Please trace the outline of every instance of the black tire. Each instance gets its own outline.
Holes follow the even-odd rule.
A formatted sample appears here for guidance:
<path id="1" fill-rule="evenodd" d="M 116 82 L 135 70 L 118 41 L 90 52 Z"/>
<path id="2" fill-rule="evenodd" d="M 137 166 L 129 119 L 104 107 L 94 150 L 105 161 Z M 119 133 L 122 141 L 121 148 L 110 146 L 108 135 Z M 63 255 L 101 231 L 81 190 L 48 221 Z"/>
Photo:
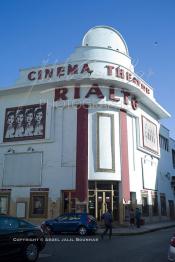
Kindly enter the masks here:
<path id="1" fill-rule="evenodd" d="M 79 235 L 81 236 L 85 236 L 87 234 L 87 230 L 86 227 L 82 226 L 80 226 L 78 230 Z"/>
<path id="2" fill-rule="evenodd" d="M 23 253 L 24 260 L 30 262 L 34 262 L 38 259 L 39 253 L 39 249 L 36 243 L 30 242 L 32 243 L 28 243 L 25 247 Z"/>

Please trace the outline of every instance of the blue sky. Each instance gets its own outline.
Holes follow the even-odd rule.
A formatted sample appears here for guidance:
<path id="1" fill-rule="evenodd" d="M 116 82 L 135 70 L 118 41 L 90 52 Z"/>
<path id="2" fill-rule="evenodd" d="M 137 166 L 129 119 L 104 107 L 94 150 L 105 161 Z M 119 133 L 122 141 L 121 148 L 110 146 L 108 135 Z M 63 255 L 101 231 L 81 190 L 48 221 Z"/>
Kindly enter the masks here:
<path id="1" fill-rule="evenodd" d="M 105 25 L 112 26 L 120 32 L 126 41 L 131 56 L 135 65 L 135 71 L 153 87 L 156 99 L 167 111 L 171 113 L 172 118 L 163 122 L 170 130 L 171 137 L 175 138 L 175 110 L 174 106 L 175 102 L 175 50 L 175 0 L 127 0 L 123 1 L 119 0 L 103 0 L 73 1 L 69 0 L 65 1 L 53 0 L 7 0 L 0 3 L 0 32 L 1 36 L 0 47 L 0 88 L 5 88 L 9 86 L 13 86 L 19 75 L 18 69 L 22 68 L 41 65 L 48 61 L 48 63 L 63 62 L 72 53 L 75 47 L 79 45 L 84 34 L 92 27 L 98 25 Z"/>

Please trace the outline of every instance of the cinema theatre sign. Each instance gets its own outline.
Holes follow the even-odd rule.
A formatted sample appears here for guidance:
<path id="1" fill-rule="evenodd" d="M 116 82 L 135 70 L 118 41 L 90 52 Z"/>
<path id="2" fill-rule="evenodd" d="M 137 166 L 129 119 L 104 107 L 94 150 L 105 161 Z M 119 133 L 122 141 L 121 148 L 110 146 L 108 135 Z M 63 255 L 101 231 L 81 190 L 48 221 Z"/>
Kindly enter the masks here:
<path id="1" fill-rule="evenodd" d="M 61 66 L 57 66 L 49 68 L 45 68 L 37 70 L 30 71 L 27 76 L 28 80 L 32 81 L 36 81 L 56 79 L 61 80 L 68 76 L 72 77 L 77 75 L 81 76 L 80 75 L 88 74 L 91 75 L 92 73 L 94 78 L 95 76 L 95 72 L 90 67 L 88 63 L 86 63 L 81 65 L 75 64 L 76 65 L 69 64 L 65 66 L 63 65 Z M 118 79 L 124 80 L 128 82 L 128 83 L 135 84 L 139 89 L 145 93 L 145 94 L 150 95 L 151 91 L 149 87 L 144 84 L 141 80 L 132 73 L 131 72 L 124 69 L 119 66 L 113 67 L 115 66 L 109 65 L 105 65 L 104 68 L 104 75 L 115 77 Z"/>
<path id="2" fill-rule="evenodd" d="M 102 87 L 101 89 L 98 84 L 93 84 L 88 90 L 84 97 L 81 97 L 81 91 L 80 86 L 71 87 L 73 88 L 73 94 L 72 99 L 88 99 L 94 95 L 99 99 L 103 99 L 105 97 L 102 91 Z M 60 88 L 56 88 L 55 91 L 55 101 L 65 101 L 71 99 L 69 98 L 68 97 L 70 88 L 62 87 Z M 124 91 L 121 91 L 121 92 L 123 96 L 123 102 L 125 105 L 129 105 L 129 103 L 131 103 L 132 109 L 135 110 L 136 110 L 138 106 L 138 102 L 137 99 L 128 92 Z M 108 90 L 108 96 L 109 100 L 116 102 L 116 103 L 121 101 L 121 97 L 116 94 L 118 90 L 118 89 L 111 87 L 109 87 Z"/>

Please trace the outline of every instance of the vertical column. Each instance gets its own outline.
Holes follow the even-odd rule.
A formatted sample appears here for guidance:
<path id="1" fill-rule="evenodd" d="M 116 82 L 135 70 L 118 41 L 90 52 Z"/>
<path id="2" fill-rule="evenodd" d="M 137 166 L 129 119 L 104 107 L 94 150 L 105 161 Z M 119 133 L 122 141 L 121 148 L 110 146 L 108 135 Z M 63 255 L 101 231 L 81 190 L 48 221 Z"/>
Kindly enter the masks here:
<path id="1" fill-rule="evenodd" d="M 122 110 L 120 110 L 120 127 L 121 137 L 120 135 L 121 143 L 121 172 L 122 190 L 122 196 L 125 202 L 128 202 L 130 199 L 130 192 L 129 175 L 129 165 L 128 160 L 129 162 L 128 155 L 128 145 L 127 126 L 127 116 L 126 111 Z"/>
<path id="2" fill-rule="evenodd" d="M 88 105 L 81 105 L 77 106 L 77 132 L 76 161 L 76 196 L 80 202 L 86 201 L 87 200 L 88 190 Z"/>

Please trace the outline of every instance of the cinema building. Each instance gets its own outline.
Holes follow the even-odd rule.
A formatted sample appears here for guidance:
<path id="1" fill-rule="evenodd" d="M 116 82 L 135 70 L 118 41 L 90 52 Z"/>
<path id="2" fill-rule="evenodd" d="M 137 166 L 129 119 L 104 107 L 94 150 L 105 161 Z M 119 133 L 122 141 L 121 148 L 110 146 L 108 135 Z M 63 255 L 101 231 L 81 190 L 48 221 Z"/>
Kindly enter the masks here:
<path id="1" fill-rule="evenodd" d="M 120 223 L 124 223 L 126 219 L 128 206 L 139 206 L 142 210 L 142 214 L 147 222 L 167 220 L 174 218 L 175 154 L 175 141 L 169 137 L 169 131 L 164 127 L 160 125 L 160 120 L 171 116 L 156 100 L 152 88 L 134 72 L 134 67 L 131 61 L 126 43 L 120 33 L 114 29 L 106 26 L 98 26 L 91 29 L 85 34 L 80 47 L 76 48 L 73 54 L 62 64 L 49 65 L 20 70 L 19 78 L 13 87 L 0 90 L 0 213 L 7 213 L 36 222 L 67 212 L 87 211 L 99 220 L 108 206 L 112 208 L 114 220 Z"/>

